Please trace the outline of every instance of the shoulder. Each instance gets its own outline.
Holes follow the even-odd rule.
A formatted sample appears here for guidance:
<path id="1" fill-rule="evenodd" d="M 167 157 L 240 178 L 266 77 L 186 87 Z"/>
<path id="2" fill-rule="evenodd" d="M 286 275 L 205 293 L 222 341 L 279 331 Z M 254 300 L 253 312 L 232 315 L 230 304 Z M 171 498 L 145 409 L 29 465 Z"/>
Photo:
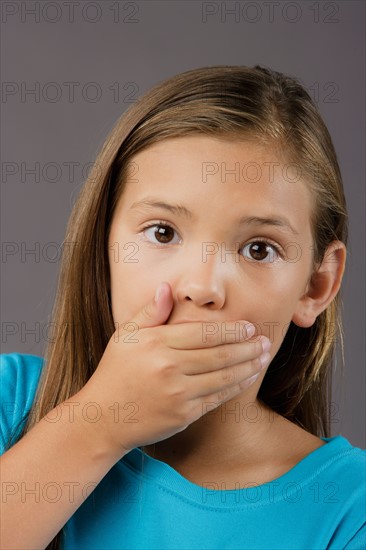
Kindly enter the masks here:
<path id="1" fill-rule="evenodd" d="M 16 353 L 0 354 L 0 376 L 2 395 L 2 399 L 7 398 L 14 400 L 26 399 L 27 397 L 31 398 L 30 393 L 36 389 L 44 362 L 43 358 L 33 355 Z"/>
<path id="2" fill-rule="evenodd" d="M 353 445 L 347 438 L 341 435 L 337 435 L 332 437 L 319 437 L 312 434 L 285 419 L 285 423 L 280 425 L 277 446 L 283 449 L 284 455 L 289 457 L 290 465 L 293 466 L 306 458 L 306 464 L 311 464 L 313 470 L 315 466 L 319 472 L 326 470 L 339 470 L 344 473 L 345 464 L 354 471 L 358 470 L 360 473 L 365 466 L 366 454 L 366 450 Z"/>
<path id="3" fill-rule="evenodd" d="M 303 477 L 309 483 L 315 480 L 320 482 L 327 486 L 331 492 L 330 487 L 333 487 L 334 495 L 338 495 L 341 502 L 356 503 L 357 500 L 361 504 L 366 495 L 366 450 L 360 448 L 355 446 L 345 437 L 341 435 L 337 435 L 332 437 L 322 437 L 321 439 L 325 444 L 317 448 L 303 459 L 298 465 Z"/>
<path id="4" fill-rule="evenodd" d="M 366 498 L 366 450 L 352 444 L 350 440 L 342 435 L 337 435 L 330 437 L 317 437 L 307 433 L 301 429 L 284 424 L 280 440 L 281 445 L 291 459 L 290 463 L 286 463 L 286 469 L 291 468 L 281 479 L 285 485 L 289 483 L 288 487 L 294 487 L 294 491 L 301 502 L 305 499 L 307 508 L 302 509 L 303 521 L 308 515 L 308 523 L 314 522 L 316 517 L 323 517 L 324 529 L 328 529 L 329 538 L 326 544 L 326 548 L 345 548 L 355 550 L 366 547 L 364 543 L 365 534 L 366 512 L 365 506 Z"/>
<path id="5" fill-rule="evenodd" d="M 347 438 L 341 435 L 321 439 L 327 442 L 327 446 L 329 450 L 329 457 L 328 454 L 326 462 L 328 467 L 342 474 L 341 477 L 352 479 L 356 475 L 361 476 L 354 480 L 359 482 L 361 478 L 365 478 L 366 474 L 366 450 L 353 445 Z M 365 487 L 362 488 L 365 492 Z"/>
<path id="6" fill-rule="evenodd" d="M 328 444 L 313 453 L 312 469 L 314 470 L 313 485 L 316 481 L 316 488 L 324 504 L 322 513 L 323 518 L 332 516 L 336 527 L 330 548 L 344 548 L 355 550 L 365 548 L 366 511 L 365 507 L 366 497 L 366 450 L 353 445 L 346 437 L 339 435 L 328 438 L 323 438 Z"/>
<path id="7" fill-rule="evenodd" d="M 28 354 L 12 353 L 0 355 L 0 377 L 1 399 L 0 430 L 0 451 L 3 453 L 9 437 L 19 424 L 25 417 L 32 405 L 42 370 L 44 360 L 40 357 Z"/>
<path id="8" fill-rule="evenodd" d="M 331 481 L 339 502 L 339 507 L 346 516 L 352 508 L 353 519 L 358 518 L 359 528 L 366 520 L 366 511 L 365 507 L 366 497 L 366 450 L 353 445 L 346 437 L 340 435 L 323 439 L 327 441 L 327 445 L 320 450 L 324 451 L 322 459 L 318 461 L 317 470 L 321 479 Z"/>

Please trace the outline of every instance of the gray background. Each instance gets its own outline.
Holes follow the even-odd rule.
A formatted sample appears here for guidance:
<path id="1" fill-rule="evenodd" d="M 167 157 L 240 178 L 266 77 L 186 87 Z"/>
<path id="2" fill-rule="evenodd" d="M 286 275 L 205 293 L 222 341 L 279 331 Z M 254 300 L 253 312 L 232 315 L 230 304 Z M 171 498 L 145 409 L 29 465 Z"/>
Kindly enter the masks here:
<path id="1" fill-rule="evenodd" d="M 88 169 L 104 139 L 118 117 L 139 96 L 157 82 L 183 71 L 202 66 L 222 64 L 264 65 L 298 77 L 317 102 L 334 141 L 343 176 L 350 217 L 350 241 L 346 273 L 343 281 L 345 350 L 346 367 L 344 381 L 336 376 L 332 403 L 333 411 L 332 435 L 343 434 L 354 445 L 365 448 L 365 355 L 364 351 L 365 243 L 364 219 L 365 83 L 364 37 L 365 3 L 361 1 L 314 2 L 217 2 L 148 0 L 136 2 L 77 2 L 71 7 L 62 2 L 2 2 L 2 170 L 1 193 L 2 284 L 1 293 L 2 352 L 43 354 L 58 275 L 60 251 L 72 205 L 81 187 Z"/>

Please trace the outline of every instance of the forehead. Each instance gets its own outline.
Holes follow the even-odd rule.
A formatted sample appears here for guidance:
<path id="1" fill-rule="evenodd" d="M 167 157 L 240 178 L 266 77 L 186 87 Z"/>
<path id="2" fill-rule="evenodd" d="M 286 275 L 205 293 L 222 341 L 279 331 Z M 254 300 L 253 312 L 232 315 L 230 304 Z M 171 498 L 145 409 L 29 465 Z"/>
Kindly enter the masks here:
<path id="1" fill-rule="evenodd" d="M 162 140 L 133 156 L 129 174 L 121 200 L 121 206 L 128 209 L 136 202 L 143 200 L 145 196 L 156 196 L 170 202 L 185 204 L 198 218 L 201 214 L 214 218 L 224 215 L 228 218 L 245 215 L 266 215 L 281 214 L 289 218 L 292 224 L 302 231 L 309 226 L 312 199 L 309 188 L 302 175 L 301 168 L 280 153 L 254 139 L 250 140 L 228 139 L 199 135 Z"/>

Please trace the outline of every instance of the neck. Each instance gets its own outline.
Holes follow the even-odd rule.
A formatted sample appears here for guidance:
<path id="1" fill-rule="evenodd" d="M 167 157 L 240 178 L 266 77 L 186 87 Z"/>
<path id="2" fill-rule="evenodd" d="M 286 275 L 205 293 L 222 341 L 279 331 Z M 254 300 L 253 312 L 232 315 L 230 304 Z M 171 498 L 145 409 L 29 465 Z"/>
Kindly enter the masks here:
<path id="1" fill-rule="evenodd" d="M 251 483 L 263 484 L 278 478 L 288 471 L 311 452 L 325 444 L 323 441 L 272 410 L 252 394 L 251 399 L 241 395 L 208 412 L 182 431 L 169 438 L 143 448 L 148 455 L 169 465 L 193 483 L 200 485 L 210 477 L 210 481 L 231 489 L 237 488 L 238 480 L 240 484 Z"/>
<path id="2" fill-rule="evenodd" d="M 238 460 L 242 465 L 243 459 L 250 464 L 263 457 L 262 449 L 268 442 L 269 436 L 275 433 L 275 427 L 287 421 L 254 396 L 250 399 L 246 396 L 240 395 L 216 408 L 208 403 L 204 404 L 206 413 L 182 431 L 169 438 L 142 448 L 146 453 L 157 459 L 176 464 L 193 463 L 198 466 L 203 465 L 216 464 L 220 462 L 229 462 L 233 465 Z"/>

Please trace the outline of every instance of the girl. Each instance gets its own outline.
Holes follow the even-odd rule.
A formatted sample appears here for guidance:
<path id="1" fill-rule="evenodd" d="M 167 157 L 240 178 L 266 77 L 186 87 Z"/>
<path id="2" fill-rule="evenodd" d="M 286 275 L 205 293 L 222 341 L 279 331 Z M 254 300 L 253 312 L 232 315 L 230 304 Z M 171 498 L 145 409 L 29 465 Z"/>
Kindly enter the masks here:
<path id="1" fill-rule="evenodd" d="M 124 114 L 108 138 L 77 201 L 68 226 L 58 292 L 53 317 L 55 331 L 43 358 L 15 353 L 2 356 L 1 382 L 3 390 L 2 438 L 2 543 L 4 548 L 115 548 L 358 549 L 365 547 L 365 453 L 341 435 L 330 437 L 330 385 L 336 338 L 341 337 L 339 291 L 346 261 L 347 213 L 340 172 L 331 138 L 312 100 L 297 80 L 262 67 L 215 66 L 188 71 L 157 85 Z"/>

